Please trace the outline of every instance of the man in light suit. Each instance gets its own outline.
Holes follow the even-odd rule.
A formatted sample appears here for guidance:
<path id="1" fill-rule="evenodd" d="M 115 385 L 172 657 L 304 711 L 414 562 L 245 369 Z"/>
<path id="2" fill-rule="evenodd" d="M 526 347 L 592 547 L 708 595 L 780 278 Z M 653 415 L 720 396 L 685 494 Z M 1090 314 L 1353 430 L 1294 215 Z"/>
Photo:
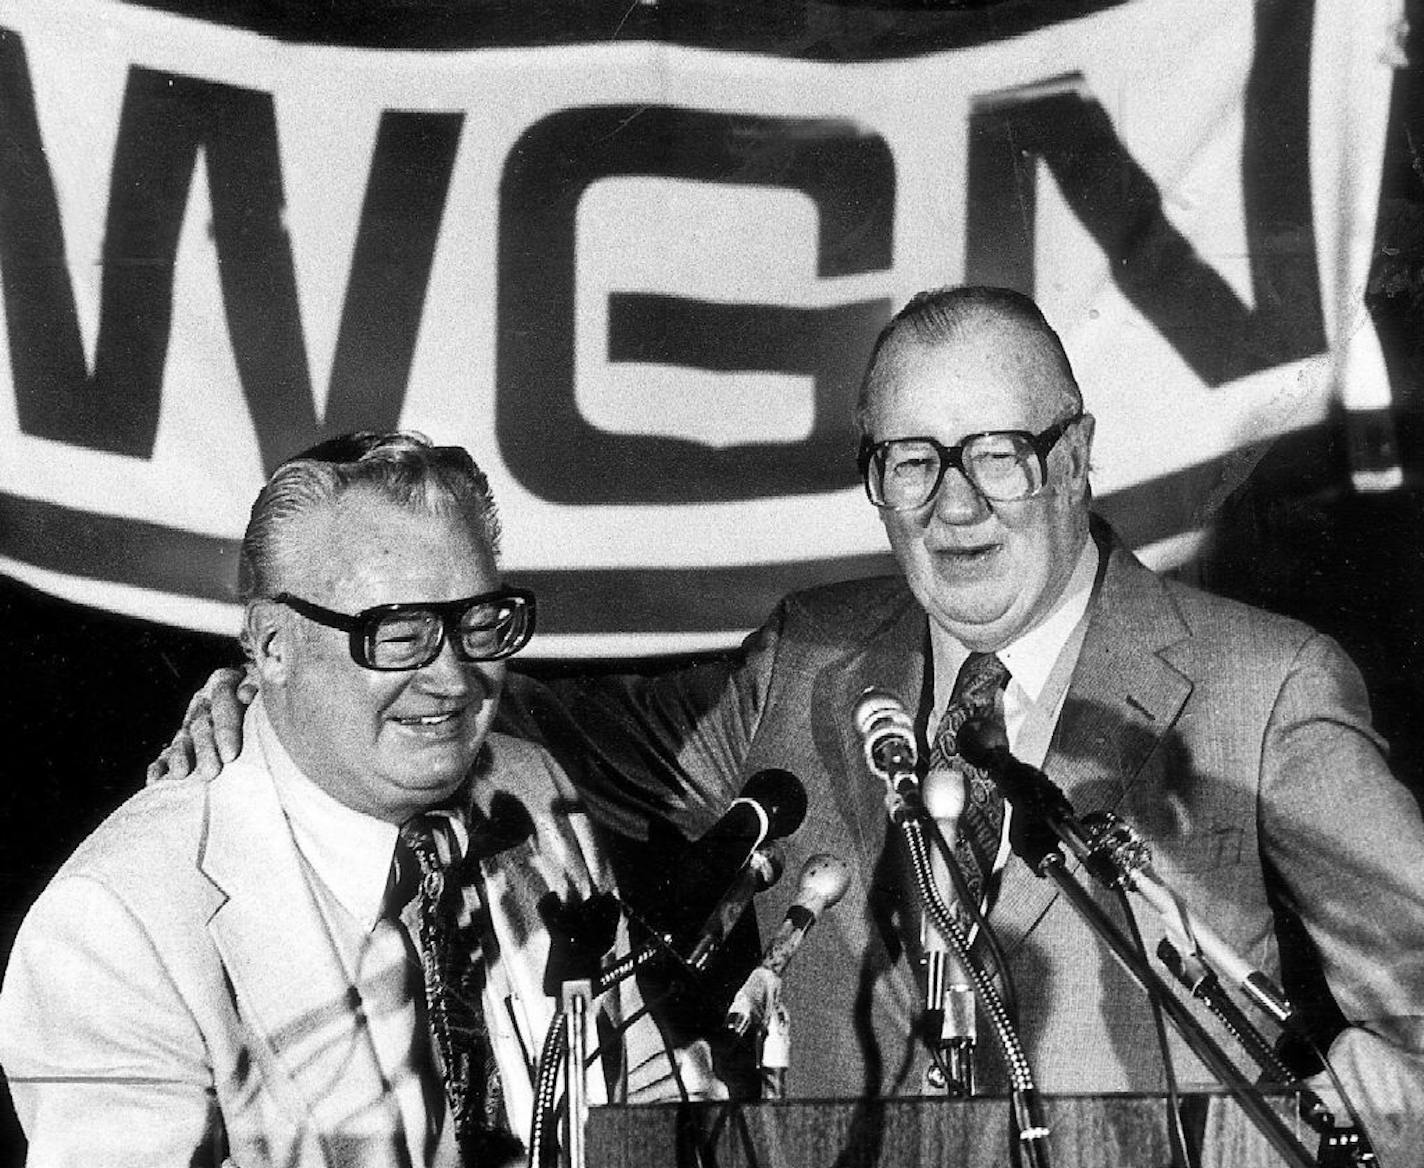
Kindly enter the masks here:
<path id="1" fill-rule="evenodd" d="M 243 639 L 263 692 L 246 714 L 243 752 L 214 782 L 158 784 L 129 799 L 66 863 L 23 922 L 0 995 L 0 1055 L 29 1144 L 30 1165 L 418 1165 L 499 1164 L 521 1159 L 532 1113 L 532 1072 L 554 1009 L 544 986 L 550 944 L 536 907 L 550 893 L 567 906 L 611 887 L 611 876 L 567 778 L 539 748 L 490 732 L 509 657 L 529 639 L 533 596 L 502 584 L 495 564 L 499 526 L 484 477 L 464 451 L 400 434 L 363 436 L 334 457 L 297 459 L 280 468 L 258 497 L 242 548 Z M 589 1082 L 592 1100 L 671 1094 L 671 1064 L 630 983 L 600 1001 L 612 1039 Z M 401 843 L 419 822 L 446 827 L 425 858 Z M 392 862 L 402 854 L 407 882 L 424 890 L 392 899 Z M 454 962 L 433 958 L 440 929 L 454 930 Z M 611 926 L 606 945 L 626 950 L 626 935 Z"/>

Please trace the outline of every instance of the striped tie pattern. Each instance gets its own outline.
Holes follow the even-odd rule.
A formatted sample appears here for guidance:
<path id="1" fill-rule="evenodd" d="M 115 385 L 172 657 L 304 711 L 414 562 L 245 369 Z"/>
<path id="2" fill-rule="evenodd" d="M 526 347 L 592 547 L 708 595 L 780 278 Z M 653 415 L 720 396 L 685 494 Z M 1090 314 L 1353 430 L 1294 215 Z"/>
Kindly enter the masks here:
<path id="1" fill-rule="evenodd" d="M 976 902 L 982 906 L 1000 844 L 1004 814 L 1004 800 L 987 773 L 965 761 L 958 752 L 958 732 L 972 718 L 988 718 L 1004 724 L 999 694 L 1011 674 L 994 653 L 971 653 L 960 669 L 950 698 L 931 743 L 929 771 L 944 769 L 963 777 L 967 795 L 954 848 L 956 859 Z"/>
<path id="2" fill-rule="evenodd" d="M 411 877 L 418 874 L 418 947 L 421 958 L 428 1022 L 453 1124 L 466 1163 L 497 1163 L 521 1147 L 506 1126 L 500 1080 L 482 1006 L 483 971 L 480 922 L 470 919 L 460 877 L 468 856 L 469 834 L 463 818 L 453 811 L 435 810 L 410 819 L 402 826 L 394 860 L 397 884 L 411 884 Z"/>

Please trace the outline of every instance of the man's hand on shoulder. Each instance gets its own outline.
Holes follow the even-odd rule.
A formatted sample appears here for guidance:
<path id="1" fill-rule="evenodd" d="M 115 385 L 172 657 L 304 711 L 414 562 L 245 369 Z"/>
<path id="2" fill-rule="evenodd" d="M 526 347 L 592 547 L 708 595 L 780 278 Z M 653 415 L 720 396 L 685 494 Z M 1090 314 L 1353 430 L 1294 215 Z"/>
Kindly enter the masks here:
<path id="1" fill-rule="evenodd" d="M 216 777 L 225 764 L 236 758 L 241 749 L 243 720 L 246 709 L 258 692 L 255 676 L 237 667 L 216 670 L 190 701 L 181 726 L 170 743 L 147 769 L 147 783 L 192 776 L 206 781 Z"/>

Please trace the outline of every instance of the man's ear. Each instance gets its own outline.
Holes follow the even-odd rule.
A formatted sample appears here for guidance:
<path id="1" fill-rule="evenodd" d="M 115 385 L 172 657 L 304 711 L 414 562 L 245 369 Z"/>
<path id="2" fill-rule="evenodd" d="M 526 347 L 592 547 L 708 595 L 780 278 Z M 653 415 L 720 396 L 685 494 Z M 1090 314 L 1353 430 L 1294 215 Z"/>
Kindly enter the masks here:
<path id="1" fill-rule="evenodd" d="M 1086 494 L 1089 490 L 1088 482 L 1091 465 L 1091 452 L 1095 429 L 1095 417 L 1089 413 L 1084 413 L 1081 419 L 1075 424 L 1069 437 L 1070 479 L 1075 488 L 1075 494 L 1080 491 Z"/>
<path id="2" fill-rule="evenodd" d="M 241 641 L 256 671 L 261 686 L 282 684 L 291 668 L 295 634 L 295 626 L 286 607 L 270 600 L 263 599 L 249 602 L 245 610 Z"/>

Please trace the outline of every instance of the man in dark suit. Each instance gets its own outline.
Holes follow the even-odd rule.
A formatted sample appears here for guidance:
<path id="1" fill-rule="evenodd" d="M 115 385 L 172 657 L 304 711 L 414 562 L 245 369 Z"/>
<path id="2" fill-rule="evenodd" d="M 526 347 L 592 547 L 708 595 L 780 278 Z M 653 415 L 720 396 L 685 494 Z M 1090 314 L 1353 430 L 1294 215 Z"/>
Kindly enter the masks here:
<path id="1" fill-rule="evenodd" d="M 1009 674 L 1000 701 L 1013 754 L 1049 772 L 1080 814 L 1113 809 L 1148 839 L 1160 874 L 1249 964 L 1288 985 L 1327 1042 L 1349 1020 L 1333 1054 L 1388 1112 L 1418 1087 L 1424 1035 L 1424 834 L 1416 801 L 1387 769 L 1358 672 L 1331 641 L 1296 623 L 1162 579 L 1145 568 L 1090 511 L 1089 460 L 1093 429 L 1061 343 L 1030 300 L 1004 290 L 961 288 L 920 295 L 886 327 L 870 360 L 860 399 L 864 474 L 904 576 L 838 584 L 788 597 L 733 661 L 659 677 L 586 680 L 546 693 L 515 683 L 533 726 L 570 756 L 595 760 L 581 784 L 601 817 L 632 828 L 640 802 L 655 791 L 665 813 L 694 823 L 712 818 L 746 776 L 765 766 L 787 767 L 806 781 L 811 810 L 787 861 L 825 850 L 852 860 L 851 890 L 785 979 L 793 1029 L 792 1091 L 801 1095 L 913 1094 L 924 1089 L 931 1057 L 920 1035 L 925 995 L 916 973 L 919 921 L 883 804 L 883 786 L 868 771 L 850 713 L 865 686 L 891 690 L 915 714 L 922 758 L 929 754 L 958 673 L 970 654 L 995 654 Z M 1067 1092 L 1162 1089 L 1164 1064 L 1149 1005 L 1054 887 L 990 844 L 989 915 L 1017 987 L 1021 1032 L 1040 1087 Z M 790 881 L 758 902 L 763 935 L 776 926 L 791 894 Z M 981 1083 L 989 1091 L 1007 1085 L 988 1036 L 981 1038 Z M 1173 1062 L 1183 1084 L 1208 1078 L 1172 1035 Z M 1163 932 L 1153 912 L 1137 911 L 1150 954 Z"/>
<path id="2" fill-rule="evenodd" d="M 883 806 L 883 786 L 868 772 L 850 712 L 867 685 L 895 692 L 914 716 L 922 757 L 945 754 L 940 728 L 967 660 L 994 654 L 1008 743 L 1017 757 L 1048 770 L 1080 814 L 1112 808 L 1142 831 L 1165 878 L 1245 959 L 1312 1005 L 1312 1025 L 1327 1038 L 1349 1020 L 1332 1051 L 1347 1076 L 1368 1086 L 1381 1112 L 1396 1112 L 1424 1078 L 1424 878 L 1424 828 L 1413 796 L 1388 773 L 1358 673 L 1333 643 L 1303 626 L 1155 577 L 1091 514 L 1088 476 L 1093 428 L 1060 341 L 1029 299 L 1004 290 L 961 287 L 917 296 L 886 328 L 872 353 L 859 404 L 864 475 L 903 574 L 791 595 L 728 661 L 659 676 L 587 680 L 545 687 L 514 679 L 502 712 L 513 729 L 544 739 L 572 769 L 593 814 L 629 833 L 643 831 L 650 813 L 694 829 L 712 822 L 750 773 L 774 765 L 802 776 L 811 806 L 787 863 L 826 850 L 852 861 L 851 889 L 785 979 L 794 1037 L 791 1088 L 796 1095 L 873 1095 L 924 1091 L 931 1059 L 922 1035 L 925 995 L 916 968 L 920 919 Z M 1068 905 L 1006 850 L 1007 820 L 979 843 L 987 908 L 1018 990 L 1020 1030 L 1041 1088 L 1077 1092 L 1160 1089 L 1164 1063 L 1148 1005 Z M 789 880 L 757 903 L 764 937 L 776 926 L 793 891 Z M 986 1036 L 979 1079 L 987 1091 L 1006 1085 Z M 1183 1084 L 1206 1077 L 1173 1038 L 1173 1060 Z M 1150 951 L 1162 930 L 1138 912 Z"/>

